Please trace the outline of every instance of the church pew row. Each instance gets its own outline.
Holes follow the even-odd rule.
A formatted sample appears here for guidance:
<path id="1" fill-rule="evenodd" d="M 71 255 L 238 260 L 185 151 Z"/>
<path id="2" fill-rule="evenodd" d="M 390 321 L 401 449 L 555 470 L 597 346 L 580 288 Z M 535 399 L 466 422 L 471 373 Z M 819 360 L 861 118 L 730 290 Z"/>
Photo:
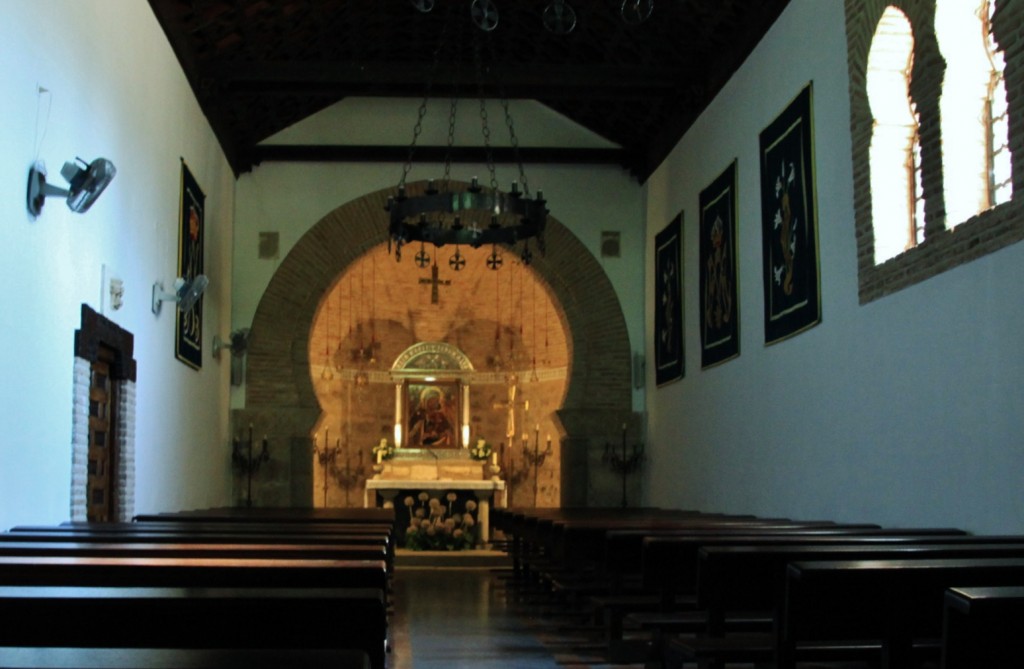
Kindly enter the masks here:
<path id="1" fill-rule="evenodd" d="M 521 512 L 525 520 L 517 518 L 504 526 L 525 534 L 522 544 L 537 546 L 523 551 L 518 583 L 532 587 L 531 594 L 546 593 L 548 604 L 556 596 L 563 611 L 574 606 L 583 619 L 602 620 L 608 627 L 607 638 L 614 638 L 623 610 L 630 606 L 655 606 L 658 602 L 656 593 L 635 591 L 634 580 L 639 581 L 638 574 L 625 574 L 609 568 L 607 547 L 610 536 L 625 532 L 636 532 L 638 537 L 648 533 L 671 533 L 712 536 L 726 532 L 772 531 L 789 532 L 822 530 L 827 532 L 864 531 L 878 526 L 862 525 L 845 527 L 829 522 L 797 522 L 784 519 L 763 519 L 751 517 L 666 510 L 601 510 L 590 509 L 565 512 L 546 509 L 529 519 L 529 512 Z M 614 608 L 615 615 L 604 620 L 605 613 Z"/>
<path id="2" fill-rule="evenodd" d="M 770 524 L 741 526 L 725 525 L 714 529 L 705 527 L 689 530 L 661 531 L 645 537 L 638 552 L 633 531 L 610 530 L 607 534 L 607 552 L 612 553 L 625 551 L 629 554 L 607 559 L 608 570 L 631 570 L 610 581 L 616 584 L 631 580 L 637 562 L 642 564 L 635 588 L 614 590 L 593 594 L 588 601 L 594 620 L 602 625 L 609 654 L 618 659 L 628 659 L 645 648 L 647 643 L 623 642 L 623 635 L 627 629 L 644 631 L 638 636 L 658 638 L 667 633 L 684 630 L 700 631 L 704 619 L 700 616 L 694 617 L 699 570 L 697 559 L 699 548 L 721 544 L 744 545 L 779 545 L 809 543 L 864 546 L 932 542 L 948 539 L 961 540 L 967 536 L 961 531 L 929 528 L 872 529 L 857 525 L 826 525 L 811 523 L 805 527 Z M 643 559 L 649 543 L 655 548 L 665 545 L 674 546 L 673 561 Z M 736 620 L 746 630 L 758 622 L 745 615 Z"/>
<path id="3" fill-rule="evenodd" d="M 1016 555 L 1024 542 L 1024 537 L 975 537 L 955 528 L 892 529 L 850 528 L 829 532 L 826 522 L 820 528 L 808 530 L 813 534 L 804 533 L 809 542 L 830 547 L 834 544 L 851 543 L 852 547 L 836 551 L 864 551 L 866 546 L 877 544 L 881 550 L 890 547 L 889 555 L 895 554 L 903 544 L 921 544 L 925 546 L 940 541 L 940 545 L 914 549 L 917 556 L 930 549 L 936 555 Z M 801 541 L 800 530 L 796 528 L 769 535 L 763 530 L 743 536 L 741 532 L 733 533 L 729 523 L 720 523 L 717 530 L 703 530 L 709 533 L 702 536 L 701 530 L 692 530 L 689 537 L 658 536 L 662 530 L 652 530 L 648 527 L 631 530 L 611 529 L 607 536 L 614 537 L 618 534 L 636 532 L 644 535 L 642 553 L 645 557 L 644 573 L 648 570 L 647 559 L 648 545 L 669 544 L 676 541 L 692 543 L 688 549 L 693 556 L 699 546 L 714 540 L 716 531 L 718 540 L 755 543 L 776 541 L 784 544 Z M 686 613 L 690 616 L 689 631 L 707 634 L 708 611 L 696 609 L 694 601 Z M 693 593 L 696 582 L 695 557 L 690 559 L 691 567 L 684 570 L 678 564 L 671 566 L 683 579 L 688 572 L 691 578 L 688 587 L 676 585 L 668 590 L 675 592 L 688 590 Z M 540 520 L 557 523 L 558 513 L 544 509 L 534 526 L 540 526 Z M 770 603 L 767 611 L 759 615 L 761 625 L 769 624 L 773 611 Z M 515 527 L 512 522 L 511 518 L 503 522 L 506 532 Z M 752 620 L 741 618 L 734 613 L 729 618 L 751 624 Z M 611 512 L 606 519 L 620 521 L 621 517 Z M 647 583 L 648 589 L 657 589 L 657 584 Z M 1001 543 L 1007 545 L 987 548 L 988 545 Z M 578 519 L 589 514 L 571 514 Z M 643 619 L 643 614 L 628 617 Z M 797 536 L 786 536 L 790 531 Z M 971 544 L 981 544 L 975 549 Z M 589 518 L 594 521 L 598 514 Z M 533 553 L 543 554 L 542 550 Z M 608 564 L 614 564 L 613 558 Z M 946 546 L 947 542 L 954 546 Z"/>
<path id="4" fill-rule="evenodd" d="M 273 648 L 247 649 L 109 648 L 0 647 L 0 667 L 23 669 L 372 669 L 367 653 L 358 650 Z"/>
<path id="5" fill-rule="evenodd" d="M 673 638 L 664 650 L 665 666 L 678 667 L 687 661 L 714 667 L 736 662 L 773 662 L 776 643 L 771 632 L 785 603 L 786 578 L 789 565 L 796 562 L 817 561 L 885 560 L 894 563 L 927 559 L 1024 558 L 1024 537 L 1015 537 L 1013 542 L 967 543 L 954 536 L 952 543 L 941 543 L 941 539 L 933 538 L 931 543 L 898 542 L 818 543 L 771 544 L 767 542 L 732 545 L 707 545 L 700 548 L 696 582 L 696 600 L 693 610 L 676 612 L 673 630 L 691 635 Z M 855 649 L 847 648 L 851 655 L 859 653 L 874 661 L 879 651 L 878 643 L 864 643 Z M 671 638 L 669 634 L 662 633 L 661 638 Z"/>
<path id="6" fill-rule="evenodd" d="M 0 586 L 0 646 L 57 648 L 310 649 L 356 650 L 366 654 L 373 669 L 385 669 L 386 617 L 382 592 L 376 589 L 259 587 L 250 588 L 98 587 L 47 586 Z"/>
<path id="7" fill-rule="evenodd" d="M 353 598 L 354 605 L 339 621 L 355 615 L 366 629 L 373 667 L 383 666 L 383 654 L 379 658 L 372 640 L 379 637 L 381 649 L 386 645 L 388 580 L 393 562 L 393 524 L 381 523 L 379 515 L 356 523 L 322 518 L 312 522 L 248 517 L 243 522 L 179 522 L 164 516 L 159 522 L 110 524 L 67 523 L 60 526 L 18 527 L 0 535 L 0 584 L 51 588 L 63 586 L 112 588 L 106 598 L 128 592 L 127 588 L 180 588 L 183 593 L 230 589 L 290 591 L 327 587 L 338 592 L 375 593 L 382 615 L 366 618 L 365 603 Z M 111 642 L 117 645 L 135 645 L 140 640 L 132 634 L 133 642 Z M 351 666 L 363 666 L 353 660 Z"/>

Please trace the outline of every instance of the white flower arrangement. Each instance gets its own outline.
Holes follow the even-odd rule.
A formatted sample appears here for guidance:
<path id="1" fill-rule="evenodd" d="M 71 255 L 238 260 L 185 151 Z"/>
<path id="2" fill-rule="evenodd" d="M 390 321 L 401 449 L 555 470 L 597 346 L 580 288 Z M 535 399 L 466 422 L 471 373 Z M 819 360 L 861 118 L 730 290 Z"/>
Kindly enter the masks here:
<path id="1" fill-rule="evenodd" d="M 489 443 L 482 438 L 477 440 L 476 444 L 469 449 L 470 457 L 475 460 L 485 460 L 489 458 L 492 452 L 492 449 Z"/>
<path id="2" fill-rule="evenodd" d="M 478 533 L 473 530 L 477 524 L 473 515 L 478 508 L 477 502 L 471 499 L 465 500 L 463 512 L 456 511 L 454 507 L 459 497 L 454 492 L 448 491 L 442 498 L 433 497 L 424 490 L 415 497 L 409 495 L 402 500 L 409 513 L 409 525 L 405 531 L 405 547 L 415 550 L 463 550 L 475 548 Z"/>

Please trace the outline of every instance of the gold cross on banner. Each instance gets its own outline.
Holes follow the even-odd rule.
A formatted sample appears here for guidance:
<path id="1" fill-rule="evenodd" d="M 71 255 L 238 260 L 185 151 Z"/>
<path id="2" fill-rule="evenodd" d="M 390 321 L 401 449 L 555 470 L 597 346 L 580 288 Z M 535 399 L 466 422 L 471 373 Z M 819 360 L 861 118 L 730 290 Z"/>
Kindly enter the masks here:
<path id="1" fill-rule="evenodd" d="M 451 284 L 451 280 L 439 280 L 439 268 L 436 264 L 431 267 L 431 279 L 422 278 L 418 280 L 420 284 L 431 284 L 431 304 L 439 304 L 439 285 L 449 286 Z"/>

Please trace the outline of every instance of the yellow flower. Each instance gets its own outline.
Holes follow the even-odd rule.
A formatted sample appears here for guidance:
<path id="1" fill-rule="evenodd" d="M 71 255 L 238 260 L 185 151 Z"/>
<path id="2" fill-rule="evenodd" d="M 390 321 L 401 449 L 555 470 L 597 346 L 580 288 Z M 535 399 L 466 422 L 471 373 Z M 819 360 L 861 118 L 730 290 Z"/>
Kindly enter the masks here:
<path id="1" fill-rule="evenodd" d="M 471 512 L 476 511 L 477 505 L 474 500 L 468 500 L 465 505 L 466 511 Z"/>
<path id="2" fill-rule="evenodd" d="M 404 505 L 408 507 L 411 507 L 414 503 L 412 496 L 406 496 L 404 499 Z"/>

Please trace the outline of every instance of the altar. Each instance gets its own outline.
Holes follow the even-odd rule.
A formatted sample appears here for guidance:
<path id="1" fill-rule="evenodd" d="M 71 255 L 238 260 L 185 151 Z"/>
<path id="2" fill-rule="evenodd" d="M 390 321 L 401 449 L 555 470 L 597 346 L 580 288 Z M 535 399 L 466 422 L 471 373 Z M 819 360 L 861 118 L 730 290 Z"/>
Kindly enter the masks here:
<path id="1" fill-rule="evenodd" d="M 502 480 L 435 479 L 429 480 L 401 479 L 368 479 L 366 483 L 364 498 L 364 508 L 376 507 L 376 496 L 378 492 L 383 499 L 385 507 L 394 505 L 395 497 L 403 490 L 436 491 L 439 495 L 447 492 L 468 491 L 474 494 L 479 504 L 477 521 L 480 532 L 480 541 L 485 544 L 490 543 L 489 514 L 492 498 L 496 508 L 505 508 L 507 504 L 506 482 Z"/>

